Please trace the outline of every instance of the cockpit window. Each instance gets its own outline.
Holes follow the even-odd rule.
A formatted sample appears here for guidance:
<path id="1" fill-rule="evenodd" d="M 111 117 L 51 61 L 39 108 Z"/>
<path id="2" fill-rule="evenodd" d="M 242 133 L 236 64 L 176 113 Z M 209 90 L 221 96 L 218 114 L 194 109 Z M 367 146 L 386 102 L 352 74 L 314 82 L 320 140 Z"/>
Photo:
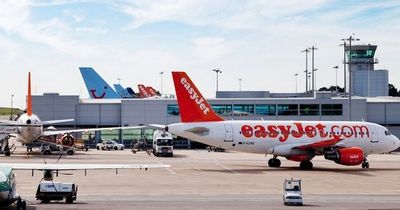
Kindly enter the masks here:
<path id="1" fill-rule="evenodd" d="M 391 135 L 390 131 L 386 130 L 388 131 L 385 131 L 385 135 Z"/>

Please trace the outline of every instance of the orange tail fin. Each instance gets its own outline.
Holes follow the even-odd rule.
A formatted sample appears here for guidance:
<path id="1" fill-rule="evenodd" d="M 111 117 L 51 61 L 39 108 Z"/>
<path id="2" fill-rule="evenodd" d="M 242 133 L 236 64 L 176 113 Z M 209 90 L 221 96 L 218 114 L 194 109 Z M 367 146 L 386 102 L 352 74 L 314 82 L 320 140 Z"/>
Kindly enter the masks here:
<path id="1" fill-rule="evenodd" d="M 143 84 L 139 84 L 138 86 L 139 92 L 139 96 L 142 98 L 146 98 L 150 97 L 150 95 L 147 90 L 147 89 Z"/>
<path id="2" fill-rule="evenodd" d="M 223 121 L 223 119 L 216 114 L 211 107 L 207 102 L 194 84 L 185 72 L 172 72 L 177 99 L 180 112 L 181 120 L 183 122 L 196 122 L 219 121 Z"/>
<path id="3" fill-rule="evenodd" d="M 148 86 L 149 87 L 146 87 L 147 92 L 149 93 L 150 97 L 156 96 L 156 92 L 155 91 L 152 87 Z"/>
<path id="4" fill-rule="evenodd" d="M 27 103 L 27 115 L 30 116 L 32 115 L 32 103 L 31 88 L 31 74 L 29 71 L 28 76 L 28 88 Z"/>

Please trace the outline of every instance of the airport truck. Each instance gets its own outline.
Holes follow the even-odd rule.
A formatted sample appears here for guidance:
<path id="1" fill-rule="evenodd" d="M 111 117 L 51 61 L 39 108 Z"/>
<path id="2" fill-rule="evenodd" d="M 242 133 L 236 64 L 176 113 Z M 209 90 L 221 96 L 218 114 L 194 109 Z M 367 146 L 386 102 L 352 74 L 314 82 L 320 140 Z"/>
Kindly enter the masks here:
<path id="1" fill-rule="evenodd" d="M 173 141 L 172 134 L 167 132 L 161 131 L 156 130 L 153 135 L 153 154 L 156 156 L 161 156 L 159 155 L 173 157 Z"/>
<path id="2" fill-rule="evenodd" d="M 283 186 L 283 190 L 284 194 L 283 195 L 283 199 L 284 205 L 303 205 L 302 193 L 301 188 L 301 180 L 299 179 L 295 179 L 291 178 L 290 180 L 285 179 Z"/>
<path id="3" fill-rule="evenodd" d="M 42 203 L 48 203 L 53 200 L 65 200 L 66 203 L 73 203 L 74 200 L 76 200 L 78 187 L 73 183 L 65 183 L 49 181 L 42 181 L 38 186 L 36 194 L 36 198 L 37 200 L 41 200 Z"/>

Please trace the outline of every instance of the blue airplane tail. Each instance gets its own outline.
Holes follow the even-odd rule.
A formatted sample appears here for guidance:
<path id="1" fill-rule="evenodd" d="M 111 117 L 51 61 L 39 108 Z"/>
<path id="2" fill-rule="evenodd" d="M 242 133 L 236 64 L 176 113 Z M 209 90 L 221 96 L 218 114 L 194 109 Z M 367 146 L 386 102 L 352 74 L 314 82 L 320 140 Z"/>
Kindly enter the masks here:
<path id="1" fill-rule="evenodd" d="M 120 84 L 114 84 L 115 91 L 123 98 L 133 98 L 133 95 L 129 93 L 128 89 L 126 88 L 127 89 L 123 88 Z"/>
<path id="2" fill-rule="evenodd" d="M 133 90 L 131 87 L 127 87 L 126 89 L 129 94 L 136 97 L 137 95 Z"/>
<path id="3" fill-rule="evenodd" d="M 90 98 L 95 99 L 116 99 L 121 98 L 107 83 L 104 79 L 102 79 L 100 75 L 92 68 L 90 67 L 79 67 L 79 68 L 88 91 Z"/>

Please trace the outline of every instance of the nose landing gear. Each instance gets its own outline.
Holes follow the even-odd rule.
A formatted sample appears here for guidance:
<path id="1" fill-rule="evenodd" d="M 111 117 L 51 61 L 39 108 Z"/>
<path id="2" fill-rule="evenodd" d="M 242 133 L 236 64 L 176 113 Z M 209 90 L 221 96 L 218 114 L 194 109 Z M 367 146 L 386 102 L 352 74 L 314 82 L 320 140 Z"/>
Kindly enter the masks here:
<path id="1" fill-rule="evenodd" d="M 269 167 L 273 167 L 278 168 L 281 166 L 281 162 L 278 158 L 277 160 L 277 156 L 275 154 L 274 157 L 270 159 L 269 159 L 268 163 Z"/>
<path id="2" fill-rule="evenodd" d="M 369 163 L 367 159 L 365 157 L 364 160 L 362 163 L 362 168 L 364 168 L 368 169 L 369 167 Z"/>

